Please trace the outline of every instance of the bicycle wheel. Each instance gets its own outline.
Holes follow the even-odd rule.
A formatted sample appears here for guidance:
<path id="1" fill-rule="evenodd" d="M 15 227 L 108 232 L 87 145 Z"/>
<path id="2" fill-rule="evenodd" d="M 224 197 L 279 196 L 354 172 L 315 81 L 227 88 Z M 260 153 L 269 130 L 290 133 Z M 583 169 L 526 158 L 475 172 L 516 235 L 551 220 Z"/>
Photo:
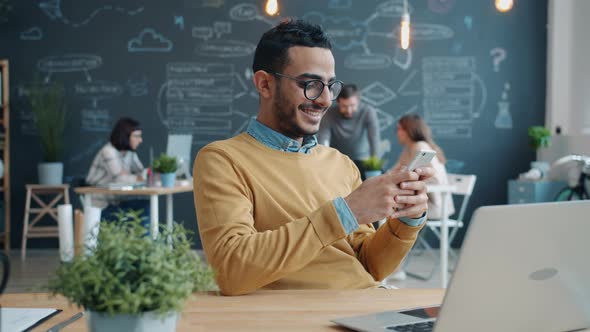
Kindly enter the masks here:
<path id="1" fill-rule="evenodd" d="M 566 201 L 581 200 L 583 199 L 577 191 L 571 188 L 563 188 L 557 195 L 555 201 Z"/>

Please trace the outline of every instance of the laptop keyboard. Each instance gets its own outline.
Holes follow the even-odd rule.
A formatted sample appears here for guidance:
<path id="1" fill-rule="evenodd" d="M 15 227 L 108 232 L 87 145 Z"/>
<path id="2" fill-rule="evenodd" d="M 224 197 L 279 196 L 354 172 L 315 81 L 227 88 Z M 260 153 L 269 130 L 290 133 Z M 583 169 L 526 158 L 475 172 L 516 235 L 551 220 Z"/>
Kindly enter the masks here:
<path id="1" fill-rule="evenodd" d="M 392 326 L 386 328 L 390 330 L 401 332 L 429 332 L 433 331 L 434 323 L 436 322 L 432 321 L 428 321 L 430 322 L 423 322 L 404 325 L 398 326 Z"/>

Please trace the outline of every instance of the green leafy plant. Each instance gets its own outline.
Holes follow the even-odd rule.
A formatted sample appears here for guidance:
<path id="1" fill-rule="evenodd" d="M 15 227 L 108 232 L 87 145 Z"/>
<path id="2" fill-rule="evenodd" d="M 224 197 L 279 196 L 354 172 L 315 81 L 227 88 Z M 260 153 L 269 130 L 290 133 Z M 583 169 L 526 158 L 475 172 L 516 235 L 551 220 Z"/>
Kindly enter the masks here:
<path id="1" fill-rule="evenodd" d="M 29 98 L 31 109 L 39 136 L 43 154 L 43 160 L 46 162 L 55 162 L 60 160 L 63 150 L 63 138 L 67 113 L 65 103 L 65 91 L 63 85 L 56 83 L 42 84 L 37 78 L 30 87 Z"/>
<path id="2" fill-rule="evenodd" d="M 533 126 L 528 128 L 529 146 L 536 151 L 542 147 L 546 148 L 550 146 L 551 142 L 551 134 L 550 130 L 542 126 Z"/>
<path id="3" fill-rule="evenodd" d="M 363 161 L 362 162 L 363 167 L 367 170 L 382 170 L 383 165 L 384 161 L 376 156 L 372 156 L 367 159 Z"/>
<path id="4" fill-rule="evenodd" d="M 201 262 L 198 255 L 191 248 L 188 233 L 181 225 L 175 224 L 173 230 L 169 231 L 163 226 L 156 240 L 146 234 L 146 228 L 142 225 L 137 211 L 119 211 L 116 223 L 101 222 L 97 238 L 97 245 L 93 248 L 87 248 L 89 255 L 76 257 L 72 262 L 61 265 L 54 276 L 49 282 L 47 288 L 54 295 L 61 294 L 71 302 L 88 310 L 112 315 L 117 314 L 139 315 L 146 312 L 153 311 L 163 316 L 172 311 L 181 311 L 185 301 L 195 291 L 217 290 L 212 269 Z"/>
<path id="5" fill-rule="evenodd" d="M 161 154 L 160 156 L 153 161 L 152 166 L 153 170 L 159 173 L 172 173 L 177 171 L 178 165 L 176 157 L 169 156 L 165 154 Z"/>

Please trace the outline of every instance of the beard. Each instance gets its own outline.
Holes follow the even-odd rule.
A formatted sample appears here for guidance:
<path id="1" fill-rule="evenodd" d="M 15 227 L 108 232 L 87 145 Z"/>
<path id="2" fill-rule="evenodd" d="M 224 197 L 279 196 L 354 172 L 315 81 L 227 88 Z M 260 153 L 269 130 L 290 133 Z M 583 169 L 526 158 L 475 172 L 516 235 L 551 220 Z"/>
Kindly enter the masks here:
<path id="1" fill-rule="evenodd" d="M 277 115 L 279 121 L 279 125 L 282 134 L 293 139 L 299 138 L 316 134 L 319 128 L 310 130 L 303 128 L 301 124 L 298 123 L 298 110 L 302 111 L 306 109 L 310 109 L 324 112 L 328 109 L 320 106 L 310 101 L 301 104 L 294 108 L 285 97 L 283 99 L 280 89 L 280 85 L 277 85 L 276 90 L 276 97 L 273 106 L 273 113 Z"/>

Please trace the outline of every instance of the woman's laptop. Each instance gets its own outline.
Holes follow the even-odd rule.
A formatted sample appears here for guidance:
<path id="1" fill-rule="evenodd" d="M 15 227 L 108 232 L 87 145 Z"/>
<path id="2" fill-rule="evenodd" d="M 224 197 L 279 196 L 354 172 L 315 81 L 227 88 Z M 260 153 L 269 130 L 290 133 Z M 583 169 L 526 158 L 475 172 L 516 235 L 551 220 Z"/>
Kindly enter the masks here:
<path id="1" fill-rule="evenodd" d="M 579 331 L 590 327 L 590 201 L 480 207 L 474 214 L 462 249 L 459 261 L 439 312 L 438 307 L 386 312 L 333 320 L 338 324 L 357 331 L 392 331 L 477 332 L 544 331 Z"/>

